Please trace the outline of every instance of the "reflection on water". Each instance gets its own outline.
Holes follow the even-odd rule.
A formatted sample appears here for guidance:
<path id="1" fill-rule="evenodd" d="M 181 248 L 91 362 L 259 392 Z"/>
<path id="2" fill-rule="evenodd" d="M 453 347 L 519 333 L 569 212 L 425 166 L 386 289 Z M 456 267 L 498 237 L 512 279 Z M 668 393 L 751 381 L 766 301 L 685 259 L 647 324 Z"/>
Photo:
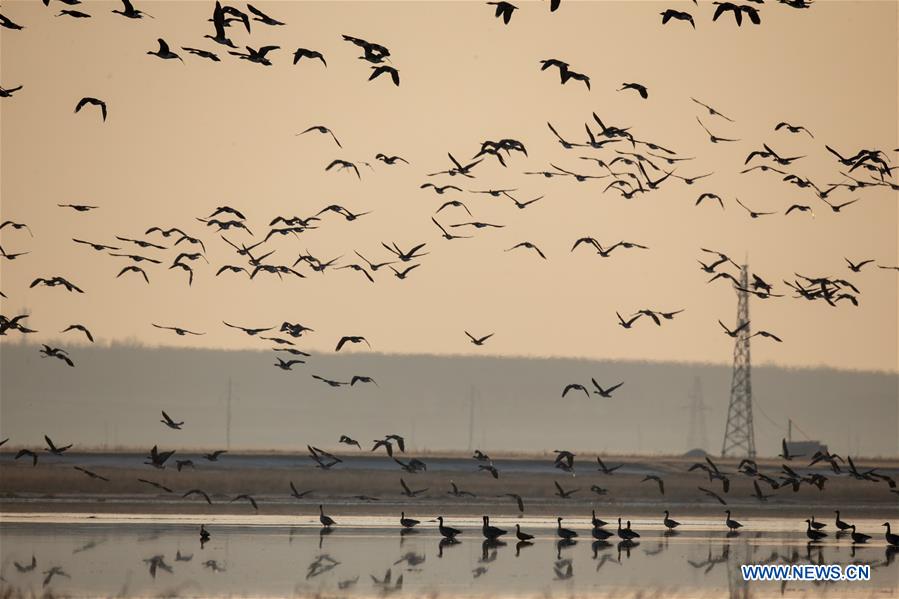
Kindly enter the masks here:
<path id="1" fill-rule="evenodd" d="M 792 522 L 769 520 L 767 529 L 727 536 L 714 521 L 686 523 L 678 534 L 666 534 L 656 525 L 634 523 L 642 537 L 631 542 L 620 542 L 614 534 L 604 541 L 593 540 L 589 529 L 571 524 L 581 535 L 573 541 L 558 541 L 550 521 L 515 520 L 537 537 L 531 541 L 517 542 L 513 521 L 495 523 L 512 531 L 500 541 L 483 541 L 475 519 L 452 519 L 464 531 L 456 542 L 441 539 L 434 524 L 424 521 L 419 529 L 402 531 L 382 518 L 350 518 L 330 532 L 317 529 L 310 520 L 298 524 L 268 523 L 239 524 L 224 518 L 206 522 L 212 539 L 201 545 L 197 523 L 175 515 L 158 522 L 148 517 L 107 517 L 103 519 L 18 517 L 0 522 L 0 572 L 3 589 L 13 595 L 37 596 L 48 590 L 58 595 L 89 596 L 282 596 L 302 595 L 491 596 L 622 596 L 659 594 L 665 596 L 816 596 L 828 591 L 834 596 L 895 596 L 899 587 L 899 570 L 880 533 L 868 545 L 855 546 L 845 537 L 810 545 Z M 853 583 L 741 583 L 738 565 L 746 563 L 863 563 L 872 565 L 872 581 Z M 876 531 L 880 521 L 861 522 L 867 531 Z"/>

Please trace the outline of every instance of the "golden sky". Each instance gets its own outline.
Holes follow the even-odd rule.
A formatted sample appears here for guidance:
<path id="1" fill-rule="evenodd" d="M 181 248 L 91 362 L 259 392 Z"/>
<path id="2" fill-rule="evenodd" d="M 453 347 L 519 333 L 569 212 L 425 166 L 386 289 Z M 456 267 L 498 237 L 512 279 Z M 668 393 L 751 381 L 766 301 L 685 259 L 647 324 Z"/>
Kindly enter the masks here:
<path id="1" fill-rule="evenodd" d="M 727 14 L 713 24 L 710 3 L 568 2 L 552 14 L 546 2 L 522 2 L 507 27 L 482 2 L 254 2 L 286 27 L 229 28 L 237 45 L 278 45 L 271 68 L 239 60 L 210 40 L 212 2 L 141 2 L 135 6 L 156 17 L 133 21 L 111 13 L 117 2 L 84 2 L 90 20 L 55 16 L 62 4 L 12 0 L 1 11 L 26 29 L 0 32 L 0 86 L 25 88 L 0 102 L 0 217 L 28 223 L 35 236 L 5 228 L 0 243 L 7 252 L 31 251 L 14 261 L 2 260 L 3 315 L 28 308 L 38 341 L 52 339 L 68 348 L 82 341 L 75 333 L 57 334 L 70 323 L 84 323 L 100 340 L 228 348 L 260 347 L 261 342 L 221 325 L 222 320 L 256 328 L 298 321 L 314 329 L 297 347 L 330 352 L 341 335 L 365 335 L 377 352 L 466 353 L 729 362 L 733 344 L 715 320 L 733 325 L 736 307 L 733 289 L 699 271 L 700 247 L 717 249 L 743 261 L 788 297 L 751 301 L 752 328 L 775 332 L 785 343 L 755 338 L 752 359 L 782 365 L 897 370 L 897 273 L 867 265 L 858 275 L 849 271 L 843 258 L 898 265 L 896 192 L 885 187 L 832 193 L 831 201 L 861 200 L 835 215 L 813 194 L 765 173 L 738 174 L 748 153 L 767 143 L 784 156 L 806 155 L 788 168 L 822 186 L 844 180 L 824 143 L 848 155 L 864 148 L 882 148 L 894 162 L 897 143 L 897 4 L 893 2 L 817 2 L 806 11 L 766 2 L 761 25 L 737 27 Z M 367 215 L 351 223 L 327 213 L 316 230 L 268 241 L 269 263 L 291 265 L 302 251 L 352 264 L 357 250 L 373 261 L 389 259 L 381 241 L 407 247 L 427 241 L 422 264 L 403 281 L 380 269 L 374 285 L 352 270 L 310 271 L 300 280 L 213 273 L 240 257 L 197 219 L 226 204 L 242 210 L 253 233 L 225 232 L 235 243 L 259 241 L 276 215 L 310 216 L 334 202 Z M 615 157 L 613 148 L 563 150 L 545 125 L 580 143 L 592 113 L 694 160 L 678 163 L 678 175 L 715 174 L 690 186 L 676 180 L 629 201 L 605 187 L 610 179 L 586 181 L 522 175 L 556 166 L 588 174 L 604 172 L 579 156 Z M 117 245 L 115 234 L 170 245 L 174 240 L 143 234 L 153 226 L 178 227 L 204 240 L 210 265 L 200 261 L 191 288 L 184 272 L 166 268 L 184 245 L 164 250 L 127 250 L 164 260 L 147 268 L 151 282 L 115 274 L 130 262 L 72 243 L 72 237 Z M 859 308 L 793 299 L 785 284 L 795 273 L 847 278 L 861 289 Z M 476 179 L 425 176 L 450 166 L 446 152 L 468 160 L 484 139 L 521 139 L 529 155 L 512 154 L 505 169 L 490 158 L 473 170 Z M 444 241 L 429 219 L 444 200 L 463 200 L 477 219 L 506 227 L 473 231 L 471 239 Z M 369 66 L 341 33 L 387 45 L 402 80 L 397 89 L 384 77 L 368 83 Z M 630 314 L 641 308 L 686 311 L 658 328 L 644 317 L 631 331 L 618 327 L 615 312 Z M 645 244 L 650 250 L 617 250 L 607 260 L 571 244 L 587 234 L 607 245 L 623 240 Z M 560 58 L 591 77 L 592 90 L 538 67 L 547 58 Z M 83 295 L 28 285 L 35 277 L 62 275 L 86 290 Z M 698 28 L 680 22 L 662 26 L 659 13 L 670 5 L 693 12 Z M 361 176 L 323 170 L 335 158 L 373 163 Z M 544 199 L 521 211 L 510 200 L 468 191 L 515 188 L 517 199 Z M 72 114 L 82 96 L 102 97 L 110 107 L 107 123 L 90 107 Z M 320 50 L 329 63 L 291 62 L 296 47 Z M 331 126 L 344 148 L 323 136 L 294 134 L 317 123 Z M 185 62 L 147 56 L 163 37 Z M 418 186 L 427 181 L 453 183 L 467 190 L 439 195 Z M 471 220 L 461 208 L 447 208 L 436 217 L 445 225 Z M 185 338 L 152 328 L 151 321 L 207 333 Z M 185 53 L 181 45 L 213 50 L 223 59 L 217 64 Z M 780 120 L 805 125 L 815 137 L 773 130 Z M 693 201 L 706 190 L 723 196 L 727 210 Z M 524 250 L 503 251 L 525 239 L 542 248 L 548 261 Z M 714 133 L 740 142 L 712 144 L 696 122 L 697 115 Z M 472 347 L 462 331 L 495 335 L 484 347 Z M 689 98 L 704 100 L 737 122 L 710 116 Z M 649 99 L 618 89 L 624 81 L 648 86 Z M 752 220 L 733 200 L 777 214 Z M 375 162 L 377 152 L 402 155 L 411 165 Z M 98 205 L 83 214 L 57 207 L 58 202 Z M 811 204 L 815 213 L 782 214 L 792 203 Z"/>

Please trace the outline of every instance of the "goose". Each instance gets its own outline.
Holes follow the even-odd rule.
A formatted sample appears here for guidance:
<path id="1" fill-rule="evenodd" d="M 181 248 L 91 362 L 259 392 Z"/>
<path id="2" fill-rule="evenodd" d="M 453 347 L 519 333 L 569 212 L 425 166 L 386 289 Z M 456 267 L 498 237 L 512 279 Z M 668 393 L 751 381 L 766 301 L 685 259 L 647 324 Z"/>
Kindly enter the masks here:
<path id="1" fill-rule="evenodd" d="M 228 53 L 241 59 L 267 66 L 273 65 L 266 55 L 270 52 L 281 48 L 278 46 L 270 46 L 262 46 L 258 49 L 254 49 L 249 46 L 245 46 L 247 53 L 241 52 L 229 51 Z"/>
<path id="2" fill-rule="evenodd" d="M 782 454 L 780 454 L 776 457 L 781 457 L 788 461 L 792 460 L 793 458 L 800 457 L 804 457 L 804 454 L 791 454 L 787 443 L 786 438 L 782 438 Z"/>
<path id="3" fill-rule="evenodd" d="M 203 456 L 206 460 L 211 461 L 218 461 L 219 456 L 223 455 L 223 454 L 227 453 L 227 450 L 216 450 L 211 453 L 204 454 Z"/>
<path id="4" fill-rule="evenodd" d="M 513 12 L 519 7 L 505 1 L 491 1 L 486 3 L 489 5 L 495 6 L 495 18 L 502 18 L 504 24 L 508 25 L 512 17 Z"/>
<path id="5" fill-rule="evenodd" d="M 835 510 L 836 517 L 835 522 L 835 526 L 840 532 L 844 532 L 852 528 L 854 526 L 842 520 L 841 519 L 839 510 Z"/>
<path id="6" fill-rule="evenodd" d="M 606 475 L 613 475 L 614 471 L 622 467 L 624 464 L 615 465 L 617 466 L 607 467 L 601 458 L 597 455 L 597 462 L 599 466 L 597 470 L 601 472 Z"/>
<path id="7" fill-rule="evenodd" d="M 535 537 L 532 535 L 521 531 L 520 524 L 516 524 L 516 536 L 520 542 L 524 542 L 531 541 Z"/>
<path id="8" fill-rule="evenodd" d="M 663 521 L 664 526 L 669 530 L 672 530 L 680 525 L 679 521 L 674 520 L 669 517 L 670 515 L 668 510 L 665 510 L 664 514 L 665 514 Z"/>
<path id="9" fill-rule="evenodd" d="M 301 499 L 313 492 L 313 490 L 305 490 L 301 492 L 297 490 L 297 489 L 292 481 L 289 481 L 289 485 L 291 489 L 291 494 L 294 498 Z"/>
<path id="10" fill-rule="evenodd" d="M 164 410 L 161 412 L 163 419 L 159 421 L 164 424 L 170 428 L 176 430 L 180 430 L 185 421 L 175 422 Z"/>
<path id="11" fill-rule="evenodd" d="M 192 495 L 198 495 L 204 498 L 206 502 L 210 505 L 212 505 L 211 500 L 207 493 L 206 493 L 200 489 L 192 489 L 183 494 L 182 497 L 186 498 Z M 201 538 L 202 536 L 202 528 L 201 530 Z"/>
<path id="12" fill-rule="evenodd" d="M 370 344 L 364 337 L 360 336 L 343 336 L 338 342 L 335 349 L 335 352 L 339 352 L 341 349 L 347 342 L 355 344 L 363 343 L 363 342 L 371 348 Z"/>
<path id="13" fill-rule="evenodd" d="M 473 335 L 467 331 L 464 331 L 467 337 L 469 337 L 470 341 L 473 345 L 480 346 L 484 345 L 485 342 L 495 334 L 491 333 L 485 336 L 477 337 Z"/>
<path id="14" fill-rule="evenodd" d="M 209 540 L 211 535 L 210 534 L 206 529 L 204 524 L 201 524 L 200 531 L 200 536 L 201 542 L 205 542 Z"/>
<path id="15" fill-rule="evenodd" d="M 595 510 L 592 510 L 592 515 L 591 522 L 594 527 L 599 528 L 606 526 L 608 523 L 601 519 L 596 517 Z"/>
<path id="16" fill-rule="evenodd" d="M 324 528 L 329 528 L 337 523 L 330 517 L 324 514 L 322 505 L 319 506 L 320 512 L 320 516 L 319 518 L 320 522 Z"/>
<path id="17" fill-rule="evenodd" d="M 506 534 L 507 534 L 507 531 L 491 525 L 489 523 L 489 516 L 483 516 L 482 535 L 489 541 L 493 541 Z"/>
<path id="18" fill-rule="evenodd" d="M 444 539 L 455 540 L 455 537 L 463 533 L 458 529 L 444 525 L 444 520 L 442 516 L 439 516 L 436 518 L 439 524 L 438 528 L 439 532 L 444 538 Z"/>
<path id="19" fill-rule="evenodd" d="M 141 478 L 137 478 L 138 482 L 148 485 L 163 491 L 167 493 L 173 493 L 174 491 L 170 488 L 163 485 L 157 482 Z M 84 471 L 87 475 L 88 471 Z M 92 474 L 88 474 L 90 476 Z"/>
<path id="20" fill-rule="evenodd" d="M 622 528 L 621 523 L 621 519 L 619 516 L 618 521 L 618 527 L 616 532 L 618 537 L 625 541 L 630 541 L 634 539 L 639 537 L 639 535 L 630 529 L 630 521 L 628 521 L 628 528 Z"/>
<path id="21" fill-rule="evenodd" d="M 564 490 L 558 482 L 554 480 L 554 484 L 557 490 L 555 494 L 559 497 L 563 499 L 568 499 L 575 493 L 579 491 L 579 489 Z"/>
<path id="22" fill-rule="evenodd" d="M 689 13 L 672 9 L 668 9 L 659 14 L 662 16 L 662 25 L 667 24 L 672 19 L 689 22 L 695 30 L 695 23 L 691 14 Z"/>
<path id="23" fill-rule="evenodd" d="M 45 434 L 44 438 L 47 444 L 47 448 L 45 448 L 46 451 L 54 455 L 60 456 L 74 445 L 70 444 L 63 446 L 56 446 L 50 438 Z"/>
<path id="24" fill-rule="evenodd" d="M 885 538 L 888 544 L 895 547 L 899 547 L 899 535 L 892 533 L 891 531 L 890 522 L 886 522 L 881 525 L 887 528 L 886 529 Z"/>
<path id="25" fill-rule="evenodd" d="M 181 48 L 190 54 L 211 60 L 214 62 L 220 62 L 220 58 L 214 53 L 206 50 L 190 47 L 182 47 Z"/>
<path id="26" fill-rule="evenodd" d="M 105 101 L 91 97 L 83 97 L 77 104 L 74 110 L 77 114 L 84 106 L 89 104 L 100 108 L 103 122 L 105 122 L 107 117 L 107 106 Z"/>
<path id="27" fill-rule="evenodd" d="M 94 341 L 93 335 L 91 333 L 84 325 L 78 324 L 72 324 L 62 331 L 60 332 L 63 333 L 75 330 L 83 332 L 90 342 L 93 343 Z"/>
<path id="28" fill-rule="evenodd" d="M 258 511 L 258 507 L 257 503 L 253 497 L 247 494 L 240 494 L 230 500 L 230 503 L 241 500 L 246 500 L 251 504 L 254 509 Z"/>
<path id="29" fill-rule="evenodd" d="M 74 469 L 79 471 L 83 473 L 90 478 L 100 480 L 108 483 L 110 479 L 107 478 L 94 472 L 79 466 L 73 466 Z M 171 492 L 170 488 L 168 491 Z"/>
<path id="30" fill-rule="evenodd" d="M 502 497 L 509 497 L 515 500 L 520 514 L 524 514 L 524 504 L 523 499 L 520 495 L 513 493 L 507 493 L 502 495 Z"/>
<path id="31" fill-rule="evenodd" d="M 659 488 L 661 494 L 664 495 L 665 491 L 664 490 L 664 482 L 662 478 L 656 475 L 650 475 L 645 476 L 641 482 L 654 481 L 658 484 Z"/>
<path id="32" fill-rule="evenodd" d="M 863 544 L 870 540 L 872 536 L 861 533 L 857 533 L 855 525 L 852 525 L 851 528 L 852 532 L 851 533 L 851 537 L 854 543 Z"/>
<path id="33" fill-rule="evenodd" d="M 576 531 L 567 528 L 563 528 L 561 524 L 563 519 L 562 517 L 557 517 L 557 534 L 562 540 L 568 541 L 573 539 L 579 535 Z"/>
<path id="34" fill-rule="evenodd" d="M 756 498 L 760 501 L 767 501 L 768 498 L 773 496 L 773 494 L 766 495 L 762 493 L 761 489 L 757 481 L 753 481 L 754 492 L 751 496 Z"/>
<path id="35" fill-rule="evenodd" d="M 726 513 L 726 517 L 725 524 L 731 531 L 735 531 L 743 526 L 742 524 L 736 521 L 731 518 L 731 511 L 727 509 Z"/>
<path id="36" fill-rule="evenodd" d="M 590 393 L 583 385 L 576 383 L 572 383 L 567 385 L 563 390 L 562 395 L 563 399 L 567 394 L 568 392 L 574 390 L 583 391 L 589 399 Z"/>
<path id="37" fill-rule="evenodd" d="M 282 26 L 286 24 L 274 19 L 269 16 L 258 9 L 249 4 L 247 6 L 248 10 L 255 15 L 252 20 L 271 26 Z"/>
<path id="38" fill-rule="evenodd" d="M 33 467 L 37 466 L 38 459 L 38 455 L 36 452 L 26 449 L 20 449 L 16 454 L 14 459 L 17 460 L 23 457 L 30 457 L 33 463 Z"/>
<path id="39" fill-rule="evenodd" d="M 156 56 L 162 59 L 177 59 L 183 62 L 183 59 L 177 54 L 171 51 L 167 43 L 162 38 L 158 38 L 159 49 L 156 51 L 148 51 L 147 54 Z"/>
<path id="40" fill-rule="evenodd" d="M 414 527 L 420 523 L 420 521 L 415 519 L 405 517 L 405 513 L 401 511 L 401 515 L 400 522 L 401 526 L 406 529 L 410 529 Z"/>
<path id="41" fill-rule="evenodd" d="M 604 541 L 614 534 L 616 534 L 598 526 L 593 526 L 591 533 L 594 539 L 598 541 Z"/>
<path id="42" fill-rule="evenodd" d="M 384 73 L 388 73 L 395 86 L 400 86 L 400 79 L 399 72 L 396 68 L 384 65 L 380 66 L 371 66 L 372 72 L 369 78 L 369 82 Z"/>
<path id="43" fill-rule="evenodd" d="M 489 472 L 494 479 L 499 479 L 499 473 L 498 469 L 494 465 L 492 461 L 487 465 L 479 464 L 477 469 Z"/>
<path id="44" fill-rule="evenodd" d="M 808 538 L 812 541 L 818 541 L 827 536 L 827 533 L 822 532 L 818 530 L 813 529 L 811 521 L 812 520 L 806 519 L 807 527 L 806 534 Z"/>

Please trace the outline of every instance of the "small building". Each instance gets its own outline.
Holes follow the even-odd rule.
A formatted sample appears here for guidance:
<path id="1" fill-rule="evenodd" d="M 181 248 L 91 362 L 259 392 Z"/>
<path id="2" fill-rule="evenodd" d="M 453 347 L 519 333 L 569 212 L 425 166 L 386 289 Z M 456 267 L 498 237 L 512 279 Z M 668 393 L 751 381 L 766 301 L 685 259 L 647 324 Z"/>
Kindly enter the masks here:
<path id="1" fill-rule="evenodd" d="M 791 456 L 801 456 L 809 459 L 818 452 L 825 453 L 828 451 L 827 445 L 815 440 L 810 440 L 806 441 L 787 441 L 786 443 L 788 451 Z"/>

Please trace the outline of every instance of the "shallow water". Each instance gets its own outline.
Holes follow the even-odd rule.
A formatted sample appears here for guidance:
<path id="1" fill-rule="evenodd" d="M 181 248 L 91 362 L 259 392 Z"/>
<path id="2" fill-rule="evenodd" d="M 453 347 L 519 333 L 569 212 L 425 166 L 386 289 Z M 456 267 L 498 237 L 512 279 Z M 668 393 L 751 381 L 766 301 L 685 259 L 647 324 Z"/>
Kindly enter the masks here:
<path id="1" fill-rule="evenodd" d="M 254 596 L 334 595 L 461 596 L 616 596 L 651 595 L 693 597 L 748 596 L 870 596 L 891 597 L 899 593 L 899 566 L 883 540 L 881 521 L 858 520 L 859 529 L 876 536 L 868 545 L 853 547 L 849 539 L 831 537 L 811 547 L 795 521 L 755 518 L 738 536 L 727 536 L 718 520 L 685 520 L 678 535 L 666 536 L 658 523 L 636 520 L 632 527 L 643 535 L 633 547 L 620 546 L 613 535 L 607 543 L 593 544 L 587 519 L 566 520 L 564 524 L 580 532 L 581 540 L 571 546 L 558 545 L 552 520 L 531 518 L 506 518 L 494 523 L 512 532 L 503 546 L 484 545 L 476 518 L 451 518 L 447 523 L 463 529 L 458 545 L 442 545 L 435 525 L 423 516 L 419 531 L 402 535 L 394 519 L 334 515 L 340 524 L 329 534 L 321 534 L 316 518 L 220 516 L 203 519 L 213 536 L 202 548 L 197 534 L 199 520 L 193 516 L 89 516 L 82 514 L 15 514 L 0 518 L 0 570 L 4 588 L 30 596 L 49 590 L 58 595 L 89 596 Z M 805 563 L 865 563 L 873 566 L 869 582 L 809 583 L 742 583 L 738 575 L 740 563 Z M 532 545 L 517 547 L 513 533 L 516 521 L 537 537 Z M 43 586 L 45 574 L 55 567 L 63 570 Z M 381 582 L 390 571 L 390 584 Z M 33 554 L 37 566 L 29 570 Z"/>

